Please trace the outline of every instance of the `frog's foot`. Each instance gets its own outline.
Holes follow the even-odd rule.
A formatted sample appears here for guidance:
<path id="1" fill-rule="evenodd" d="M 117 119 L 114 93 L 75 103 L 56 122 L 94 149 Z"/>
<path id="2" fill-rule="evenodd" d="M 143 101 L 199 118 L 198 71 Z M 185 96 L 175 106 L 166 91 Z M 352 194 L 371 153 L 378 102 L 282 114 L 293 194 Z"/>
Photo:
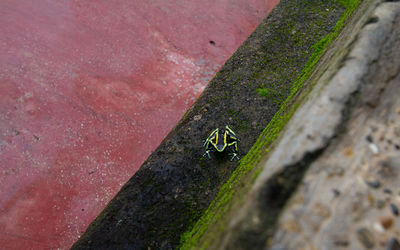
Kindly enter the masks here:
<path id="1" fill-rule="evenodd" d="M 208 149 L 203 155 L 202 157 L 205 157 L 207 154 L 209 160 L 210 158 L 211 160 L 211 157 Z"/>
<path id="2" fill-rule="evenodd" d="M 232 155 L 232 158 L 229 160 L 232 161 L 236 158 L 238 160 L 240 160 L 240 158 L 239 158 L 237 153 L 233 153 L 229 154 Z"/>

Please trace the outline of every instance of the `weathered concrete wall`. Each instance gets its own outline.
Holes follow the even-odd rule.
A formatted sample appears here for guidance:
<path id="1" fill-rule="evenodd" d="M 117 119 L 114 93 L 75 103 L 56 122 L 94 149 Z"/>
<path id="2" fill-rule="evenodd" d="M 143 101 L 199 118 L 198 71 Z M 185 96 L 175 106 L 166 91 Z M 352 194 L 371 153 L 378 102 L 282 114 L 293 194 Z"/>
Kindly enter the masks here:
<path id="1" fill-rule="evenodd" d="M 231 217 L 219 238 L 211 243 L 211 247 L 217 249 L 385 249 L 400 249 L 400 221 L 398 217 L 400 205 L 400 40 L 400 1 L 364 1 L 353 20 L 346 28 L 332 50 L 331 56 L 324 66 L 319 67 L 314 87 L 288 124 L 285 131 L 274 150 L 260 163 L 262 170 L 251 190 L 246 197 L 234 211 L 230 213 Z M 276 213 L 277 206 L 283 208 Z"/>
<path id="2" fill-rule="evenodd" d="M 385 249 L 400 249 L 400 221 L 398 217 L 400 204 L 400 35 L 400 2 L 385 2 L 378 6 L 355 40 L 354 44 L 337 73 L 322 92 L 315 104 L 308 112 L 321 112 L 320 118 L 329 121 L 327 116 L 338 116 L 337 122 L 331 122 L 334 136 L 326 138 L 321 151 L 310 164 L 310 168 L 296 194 L 288 204 L 282 215 L 271 245 L 273 249 L 298 249 L 302 247 L 312 249 Z M 324 129 L 316 123 L 307 123 L 319 129 L 307 134 L 309 140 L 317 140 L 321 135 L 316 131 Z M 327 110 L 327 106 L 335 109 Z"/>

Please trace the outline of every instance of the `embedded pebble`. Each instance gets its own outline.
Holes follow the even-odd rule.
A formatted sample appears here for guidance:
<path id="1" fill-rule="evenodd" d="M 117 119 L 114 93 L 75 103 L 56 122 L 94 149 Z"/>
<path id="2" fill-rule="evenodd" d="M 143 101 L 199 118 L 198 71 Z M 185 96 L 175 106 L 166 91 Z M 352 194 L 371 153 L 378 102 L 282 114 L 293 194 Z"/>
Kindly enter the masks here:
<path id="1" fill-rule="evenodd" d="M 388 250 L 400 250 L 400 244 L 396 238 L 392 238 L 387 242 L 386 247 L 385 249 Z"/>
<path id="2" fill-rule="evenodd" d="M 399 211 L 396 205 L 392 203 L 390 205 L 392 212 L 395 216 L 398 216 L 399 215 Z"/>
<path id="3" fill-rule="evenodd" d="M 338 240 L 340 241 L 334 241 L 335 246 L 340 247 L 347 247 L 349 245 L 349 241 L 342 241 Z"/>
<path id="4" fill-rule="evenodd" d="M 384 228 L 380 223 L 375 222 L 373 225 L 374 230 L 380 233 L 384 233 L 385 229 Z"/>
<path id="5" fill-rule="evenodd" d="M 369 147 L 373 154 L 375 154 L 375 155 L 379 153 L 379 149 L 377 145 L 372 143 L 371 144 L 370 142 Z"/>
<path id="6" fill-rule="evenodd" d="M 367 135 L 366 138 L 367 142 L 372 143 L 373 141 L 372 137 L 369 135 Z"/>
<path id="7" fill-rule="evenodd" d="M 380 218 L 380 223 L 383 227 L 383 228 L 387 230 L 388 229 L 393 225 L 393 218 L 388 216 Z"/>
<path id="8" fill-rule="evenodd" d="M 375 240 L 373 235 L 368 229 L 364 228 L 361 228 L 357 230 L 357 235 L 358 239 L 362 244 L 364 247 L 369 249 L 373 248 L 375 244 Z"/>
<path id="9" fill-rule="evenodd" d="M 339 190 L 335 189 L 332 190 L 332 191 L 335 197 L 339 196 L 341 193 Z"/>
<path id="10" fill-rule="evenodd" d="M 383 177 L 385 178 L 389 178 L 394 176 L 395 175 L 393 167 L 390 160 L 383 160 L 385 161 L 381 161 L 380 164 L 381 166 L 378 173 Z"/>
<path id="11" fill-rule="evenodd" d="M 343 154 L 348 158 L 352 158 L 354 155 L 354 151 L 352 147 L 347 147 L 343 150 Z"/>
<path id="12" fill-rule="evenodd" d="M 375 181 L 366 181 L 366 182 L 368 185 L 369 186 L 376 189 L 380 187 L 381 187 L 381 183 L 377 180 L 373 180 Z"/>
<path id="13" fill-rule="evenodd" d="M 344 172 L 344 169 L 340 167 L 334 166 L 327 168 L 328 176 L 328 177 L 339 176 L 343 176 Z"/>
<path id="14" fill-rule="evenodd" d="M 195 115 L 194 118 L 195 121 L 201 120 L 202 116 L 200 113 L 199 115 Z"/>
<path id="15" fill-rule="evenodd" d="M 367 197 L 369 202 L 372 206 L 375 202 L 375 198 L 372 194 L 368 194 L 368 195 Z"/>
<path id="16" fill-rule="evenodd" d="M 378 209 L 382 209 L 385 205 L 386 202 L 383 200 L 377 200 L 376 203 L 376 205 Z"/>
<path id="17" fill-rule="evenodd" d="M 398 126 L 394 128 L 394 134 L 398 137 L 400 137 L 400 126 Z"/>
<path id="18" fill-rule="evenodd" d="M 301 229 L 298 223 L 294 220 L 289 220 L 284 222 L 283 227 L 286 231 L 291 232 L 301 232 Z"/>
<path id="19" fill-rule="evenodd" d="M 321 216 L 323 218 L 328 218 L 330 215 L 331 214 L 330 209 L 326 206 L 320 203 L 316 203 L 311 210 L 314 214 Z"/>
<path id="20" fill-rule="evenodd" d="M 386 188 L 386 189 L 383 190 L 384 193 L 388 194 L 392 194 L 392 191 L 391 190 Z"/>

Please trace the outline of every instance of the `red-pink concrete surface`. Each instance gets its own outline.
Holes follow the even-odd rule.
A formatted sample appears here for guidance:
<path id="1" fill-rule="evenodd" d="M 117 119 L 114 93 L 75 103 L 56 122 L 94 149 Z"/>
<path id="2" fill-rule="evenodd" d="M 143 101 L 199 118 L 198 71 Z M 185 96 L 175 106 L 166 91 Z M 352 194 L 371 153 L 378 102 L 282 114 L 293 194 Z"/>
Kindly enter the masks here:
<path id="1" fill-rule="evenodd" d="M 67 0 L 59 1 L 1 0 L 0 6 L 0 249 L 49 249 L 70 247 L 88 225 L 135 172 L 171 129 L 224 62 L 248 36 L 278 0 L 213 0 L 199 1 L 175 0 L 135 1 L 125 0 L 81 1 Z"/>

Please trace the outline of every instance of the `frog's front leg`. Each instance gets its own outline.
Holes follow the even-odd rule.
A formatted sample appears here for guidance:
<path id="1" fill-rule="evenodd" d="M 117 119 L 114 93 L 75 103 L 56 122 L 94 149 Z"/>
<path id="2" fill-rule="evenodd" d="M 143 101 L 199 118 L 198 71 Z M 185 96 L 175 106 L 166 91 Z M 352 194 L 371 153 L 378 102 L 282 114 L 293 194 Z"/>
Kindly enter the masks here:
<path id="1" fill-rule="evenodd" d="M 205 150 L 207 151 L 203 154 L 203 158 L 204 157 L 207 155 L 209 159 L 211 159 L 210 152 L 209 148 L 208 150 Z"/>
<path id="2" fill-rule="evenodd" d="M 209 138 L 207 138 L 204 143 L 203 147 L 205 147 L 206 151 L 203 155 L 202 157 L 205 157 L 207 155 L 209 159 L 211 159 L 210 152 L 210 142 Z"/>
<path id="3" fill-rule="evenodd" d="M 231 157 L 230 161 L 233 161 L 236 157 L 238 161 L 239 160 L 241 159 L 239 158 L 237 153 L 235 152 L 234 152 L 229 155 L 232 155 L 232 159 Z"/>
<path id="4" fill-rule="evenodd" d="M 231 161 L 233 161 L 236 157 L 238 161 L 239 160 L 241 159 L 238 157 L 237 144 L 237 142 L 235 142 L 235 143 L 231 145 L 231 147 L 232 153 L 229 154 L 233 156 L 232 157 L 230 160 Z"/>

